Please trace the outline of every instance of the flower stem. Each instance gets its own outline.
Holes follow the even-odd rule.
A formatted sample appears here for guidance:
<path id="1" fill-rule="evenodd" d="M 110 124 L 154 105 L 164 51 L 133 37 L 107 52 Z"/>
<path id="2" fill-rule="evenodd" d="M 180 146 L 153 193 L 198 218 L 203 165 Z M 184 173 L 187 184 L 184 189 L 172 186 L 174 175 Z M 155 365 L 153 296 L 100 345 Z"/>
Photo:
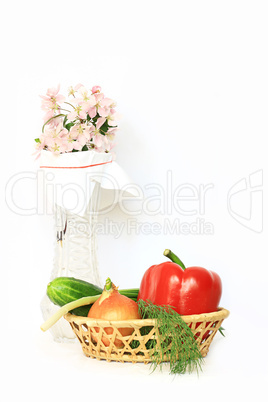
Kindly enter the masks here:
<path id="1" fill-rule="evenodd" d="M 72 113 L 68 110 L 63 108 L 59 109 L 62 111 L 67 111 L 65 112 Z"/>
<path id="2" fill-rule="evenodd" d="M 68 102 L 64 102 L 64 103 L 69 105 L 75 109 L 75 108 L 72 104 Z M 75 96 L 74 95 L 74 97 L 75 97 Z"/>
<path id="3" fill-rule="evenodd" d="M 44 128 L 46 124 L 48 124 L 51 120 L 56 118 L 59 117 L 65 116 L 65 114 L 59 114 L 57 115 L 52 117 L 44 123 L 43 127 L 42 128 L 42 134 L 44 132 Z"/>
<path id="4" fill-rule="evenodd" d="M 177 264 L 184 270 L 186 269 L 185 265 L 183 263 L 171 250 L 167 249 L 165 249 L 164 254 L 163 252 L 164 256 L 168 257 L 171 261 Z"/>

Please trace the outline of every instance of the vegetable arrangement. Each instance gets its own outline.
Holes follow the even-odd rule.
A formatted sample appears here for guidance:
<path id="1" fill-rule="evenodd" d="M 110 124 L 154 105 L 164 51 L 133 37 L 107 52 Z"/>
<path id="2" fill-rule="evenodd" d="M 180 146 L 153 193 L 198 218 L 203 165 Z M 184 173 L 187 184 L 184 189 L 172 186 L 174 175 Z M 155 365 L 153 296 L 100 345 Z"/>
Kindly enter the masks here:
<path id="1" fill-rule="evenodd" d="M 186 267 L 178 257 L 169 250 L 165 250 L 163 254 L 171 260 L 161 264 L 151 266 L 144 274 L 139 289 L 130 289 L 120 290 L 107 278 L 104 290 L 94 285 L 74 278 L 60 277 L 49 283 L 47 289 L 47 294 L 51 301 L 61 307 L 56 314 L 49 318 L 41 327 L 44 332 L 53 325 L 64 315 L 68 312 L 80 316 L 109 321 L 116 321 L 120 322 L 118 330 L 122 336 L 131 336 L 135 329 L 121 327 L 121 321 L 130 320 L 153 319 L 157 322 L 157 339 L 150 339 L 146 344 L 146 349 L 150 349 L 151 357 L 155 367 L 167 357 L 170 363 L 170 373 L 177 374 L 200 369 L 203 359 L 197 342 L 198 334 L 194 336 L 192 330 L 180 316 L 216 312 L 221 298 L 222 286 L 220 278 L 217 274 L 200 267 Z M 118 349 L 124 346 L 122 341 L 113 334 L 113 328 L 107 326 L 99 337 L 103 345 L 109 349 L 111 337 L 112 335 L 114 344 Z M 99 328 L 94 325 L 94 330 L 91 336 L 93 341 L 97 342 Z M 140 341 L 135 339 L 130 343 L 130 347 L 138 350 Z M 151 328 L 145 325 L 140 332 L 145 335 L 150 333 Z M 206 323 L 203 338 L 204 342 L 209 333 L 209 328 L 205 333 L 208 323 Z"/>

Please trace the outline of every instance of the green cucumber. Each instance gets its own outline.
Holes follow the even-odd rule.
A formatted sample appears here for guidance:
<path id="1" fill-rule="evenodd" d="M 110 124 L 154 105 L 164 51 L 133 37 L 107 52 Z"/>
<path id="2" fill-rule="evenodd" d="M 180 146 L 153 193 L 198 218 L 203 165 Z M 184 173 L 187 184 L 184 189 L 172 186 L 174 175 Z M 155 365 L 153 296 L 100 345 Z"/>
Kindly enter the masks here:
<path id="1" fill-rule="evenodd" d="M 68 303 L 73 301 L 84 297 L 101 295 L 103 290 L 103 289 L 95 285 L 85 281 L 71 277 L 58 277 L 49 283 L 47 287 L 47 295 L 52 302 L 56 305 L 61 307 Z M 136 302 L 137 298 L 139 289 L 126 289 L 124 290 L 119 290 L 119 293 L 132 299 Z M 87 316 L 90 309 L 91 305 L 84 306 L 78 307 L 71 311 L 71 313 L 81 316 Z"/>
<path id="2" fill-rule="evenodd" d="M 61 307 L 66 304 L 82 297 L 93 296 L 100 295 L 103 290 L 99 287 L 88 282 L 78 279 L 71 277 L 58 277 L 49 283 L 47 287 L 47 294 L 50 300 L 55 304 Z M 71 313 L 81 316 L 87 316 L 90 306 L 82 306 L 71 311 Z"/>

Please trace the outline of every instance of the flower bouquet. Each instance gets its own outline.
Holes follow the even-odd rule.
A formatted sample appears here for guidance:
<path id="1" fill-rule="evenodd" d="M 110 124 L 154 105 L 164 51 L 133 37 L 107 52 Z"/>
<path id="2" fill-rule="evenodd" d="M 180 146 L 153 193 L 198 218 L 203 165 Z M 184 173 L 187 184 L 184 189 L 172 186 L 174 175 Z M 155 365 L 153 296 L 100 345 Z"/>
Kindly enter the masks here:
<path id="1" fill-rule="evenodd" d="M 95 85 L 90 92 L 81 84 L 77 84 L 74 88 L 70 86 L 67 100 L 63 95 L 59 94 L 60 87 L 48 89 L 45 96 L 41 96 L 42 100 L 42 109 L 45 111 L 44 122 L 41 135 L 35 139 L 36 143 L 36 151 L 39 157 L 41 150 L 47 150 L 56 155 L 63 154 L 67 152 L 73 152 L 93 150 L 102 153 L 110 153 L 114 146 L 114 139 L 117 129 L 117 124 L 118 114 L 115 109 L 115 102 L 111 99 L 106 97 L 101 91 L 101 87 Z"/>
<path id="2" fill-rule="evenodd" d="M 45 113 L 41 135 L 35 141 L 37 158 L 40 162 L 40 170 L 43 174 L 38 178 L 44 182 L 39 186 L 44 194 L 40 194 L 50 206 L 55 220 L 55 250 L 54 267 L 50 280 L 60 276 L 75 277 L 99 285 L 101 281 L 97 266 L 96 239 L 94 231 L 99 209 L 101 182 L 107 165 L 114 160 L 114 140 L 117 129 L 118 114 L 115 109 L 115 102 L 103 94 L 100 86 L 94 86 L 89 92 L 81 83 L 69 89 L 67 98 L 60 93 L 60 87 L 48 89 L 46 95 L 42 97 L 42 108 Z M 56 325 L 51 329 L 54 339 L 60 341 L 74 338 L 74 334 L 64 322 Z M 56 306 L 52 304 L 46 295 L 42 300 L 41 309 L 45 319 L 55 312 Z M 53 191 L 48 194 L 46 189 L 52 187 Z M 73 201 L 77 202 L 73 206 Z"/>

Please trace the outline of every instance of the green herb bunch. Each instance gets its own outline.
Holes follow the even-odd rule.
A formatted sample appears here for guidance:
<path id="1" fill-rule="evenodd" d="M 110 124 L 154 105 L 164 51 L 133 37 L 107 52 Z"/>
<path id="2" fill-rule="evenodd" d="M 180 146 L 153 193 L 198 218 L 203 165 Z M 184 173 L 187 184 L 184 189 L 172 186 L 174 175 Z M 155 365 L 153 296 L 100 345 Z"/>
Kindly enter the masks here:
<path id="1" fill-rule="evenodd" d="M 151 350 L 151 356 L 154 368 L 155 369 L 164 359 L 164 355 L 169 361 L 171 374 L 183 374 L 189 372 L 197 371 L 202 368 L 203 359 L 197 343 L 191 330 L 178 313 L 171 308 L 171 306 L 159 306 L 147 301 L 139 300 L 138 302 L 140 314 L 141 314 L 142 318 L 157 319 L 157 331 L 158 343 L 155 339 L 147 343 L 146 347 Z M 148 333 L 152 327 L 144 327 L 144 334 Z M 131 347 L 137 347 L 137 343 L 133 343 Z"/>

